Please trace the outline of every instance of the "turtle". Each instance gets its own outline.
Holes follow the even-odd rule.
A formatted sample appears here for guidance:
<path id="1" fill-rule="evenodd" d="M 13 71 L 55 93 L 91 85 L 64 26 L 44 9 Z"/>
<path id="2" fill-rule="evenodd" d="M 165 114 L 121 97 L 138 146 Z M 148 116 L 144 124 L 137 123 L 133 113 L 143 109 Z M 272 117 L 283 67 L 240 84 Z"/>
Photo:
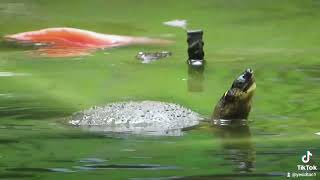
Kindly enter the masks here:
<path id="1" fill-rule="evenodd" d="M 73 114 L 69 123 L 73 125 L 88 128 L 93 131 L 126 133 L 155 135 L 166 135 L 179 136 L 183 134 L 184 130 L 191 129 L 200 125 L 201 121 L 229 120 L 239 122 L 238 120 L 247 119 L 250 111 L 252 98 L 256 87 L 253 71 L 254 70 L 248 69 L 235 79 L 231 87 L 221 98 L 215 107 L 211 119 L 205 118 L 200 114 L 178 104 L 165 102 L 145 100 L 146 101 L 129 101 L 109 103 L 103 106 L 96 106 L 86 110 L 79 112 Z"/>
<path id="2" fill-rule="evenodd" d="M 256 87 L 255 79 L 254 77 L 253 70 L 249 68 L 244 71 L 239 77 L 234 80 L 230 89 L 225 92 L 218 102 L 214 109 L 212 114 L 211 121 L 215 123 L 217 119 L 218 120 L 231 120 L 230 122 L 235 121 L 241 120 L 245 120 L 248 118 L 251 108 L 252 100 Z"/>

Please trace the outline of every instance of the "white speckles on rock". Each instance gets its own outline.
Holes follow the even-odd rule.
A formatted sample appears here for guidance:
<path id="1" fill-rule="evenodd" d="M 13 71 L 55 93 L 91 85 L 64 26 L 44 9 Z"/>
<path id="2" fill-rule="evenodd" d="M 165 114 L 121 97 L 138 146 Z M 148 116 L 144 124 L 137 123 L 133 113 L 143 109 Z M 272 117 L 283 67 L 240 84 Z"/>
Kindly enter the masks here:
<path id="1" fill-rule="evenodd" d="M 182 135 L 181 129 L 198 125 L 200 120 L 203 120 L 199 114 L 177 104 L 153 101 L 140 101 L 136 102 L 130 101 L 128 102 L 121 102 L 113 103 L 100 107 L 94 107 L 74 114 L 69 122 L 70 124 L 83 127 L 86 127 L 94 131 L 119 132 L 139 134 L 160 135 Z"/>

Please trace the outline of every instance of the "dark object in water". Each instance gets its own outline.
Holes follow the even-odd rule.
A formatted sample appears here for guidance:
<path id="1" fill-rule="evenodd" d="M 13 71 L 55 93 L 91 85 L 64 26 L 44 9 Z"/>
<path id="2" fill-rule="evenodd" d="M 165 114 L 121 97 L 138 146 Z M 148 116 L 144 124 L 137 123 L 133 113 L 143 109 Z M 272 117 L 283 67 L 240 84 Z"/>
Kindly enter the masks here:
<path id="1" fill-rule="evenodd" d="M 248 69 L 243 73 L 236 79 L 234 81 L 230 89 L 224 93 L 224 94 L 221 98 L 218 103 L 215 107 L 212 118 L 212 121 L 222 119 L 231 120 L 238 119 L 247 119 L 248 116 L 251 108 L 251 103 L 254 92 L 256 88 L 255 79 L 254 80 L 253 70 L 249 69 Z"/>
<path id="2" fill-rule="evenodd" d="M 139 52 L 136 57 L 138 59 L 142 61 L 142 63 L 148 63 L 164 58 L 169 57 L 173 54 L 171 52 L 167 51 L 163 51 L 161 52 L 153 52 L 155 53 L 147 52 Z"/>
<path id="3" fill-rule="evenodd" d="M 189 65 L 194 66 L 203 66 L 205 62 L 204 57 L 204 51 L 203 49 L 204 43 L 202 39 L 203 35 L 203 31 L 201 30 L 192 30 L 187 32 L 188 38 L 187 36 L 188 48 L 188 57 L 189 55 L 188 61 L 187 61 Z"/>

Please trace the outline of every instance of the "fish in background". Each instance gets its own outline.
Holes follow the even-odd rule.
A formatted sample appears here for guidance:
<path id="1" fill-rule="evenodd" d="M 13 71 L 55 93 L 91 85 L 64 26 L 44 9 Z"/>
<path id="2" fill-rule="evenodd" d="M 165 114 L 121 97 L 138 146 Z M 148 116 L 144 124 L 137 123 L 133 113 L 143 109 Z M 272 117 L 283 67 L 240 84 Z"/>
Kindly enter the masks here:
<path id="1" fill-rule="evenodd" d="M 80 29 L 63 27 L 61 28 L 51 28 L 43 29 L 35 31 L 24 32 L 11 35 L 4 36 L 4 41 L 14 42 L 20 44 L 27 44 L 34 45 L 38 47 L 36 54 L 43 56 L 52 57 L 67 57 L 88 55 L 93 52 L 99 49 L 105 49 L 115 47 L 132 45 L 137 44 L 144 44 L 165 45 L 170 43 L 173 41 L 161 39 L 156 39 L 145 37 L 136 37 L 116 35 L 104 34 Z"/>

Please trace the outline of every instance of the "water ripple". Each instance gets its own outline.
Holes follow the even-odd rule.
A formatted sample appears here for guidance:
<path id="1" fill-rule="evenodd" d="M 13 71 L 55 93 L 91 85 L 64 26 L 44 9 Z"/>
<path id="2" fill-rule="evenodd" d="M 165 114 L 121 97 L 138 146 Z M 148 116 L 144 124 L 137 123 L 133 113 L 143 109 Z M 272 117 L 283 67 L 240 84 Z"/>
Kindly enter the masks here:
<path id="1" fill-rule="evenodd" d="M 79 166 L 75 166 L 74 168 L 82 170 L 91 170 L 108 169 L 136 169 L 153 170 L 170 170 L 181 169 L 175 166 L 165 166 L 154 164 L 87 164 L 89 165 Z"/>

